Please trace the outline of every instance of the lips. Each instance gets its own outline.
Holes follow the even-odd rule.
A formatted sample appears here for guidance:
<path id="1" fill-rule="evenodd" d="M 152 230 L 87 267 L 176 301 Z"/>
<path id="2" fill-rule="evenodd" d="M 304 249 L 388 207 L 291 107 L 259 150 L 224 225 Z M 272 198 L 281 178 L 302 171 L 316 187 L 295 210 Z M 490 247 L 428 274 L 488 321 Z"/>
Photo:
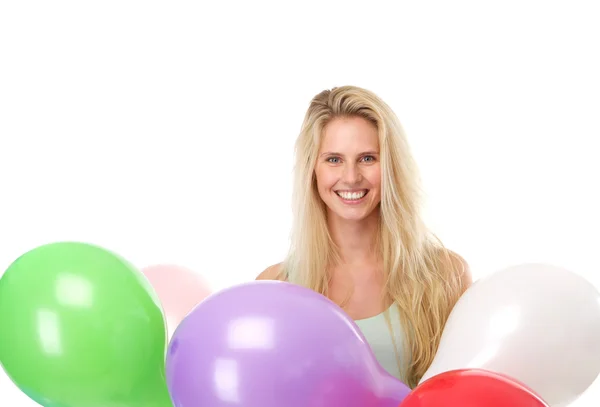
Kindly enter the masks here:
<path id="1" fill-rule="evenodd" d="M 349 191 L 343 190 L 335 191 L 335 192 L 338 196 L 344 200 L 349 201 L 358 201 L 365 197 L 369 191 L 368 189 L 364 189 L 362 190 L 355 190 Z"/>

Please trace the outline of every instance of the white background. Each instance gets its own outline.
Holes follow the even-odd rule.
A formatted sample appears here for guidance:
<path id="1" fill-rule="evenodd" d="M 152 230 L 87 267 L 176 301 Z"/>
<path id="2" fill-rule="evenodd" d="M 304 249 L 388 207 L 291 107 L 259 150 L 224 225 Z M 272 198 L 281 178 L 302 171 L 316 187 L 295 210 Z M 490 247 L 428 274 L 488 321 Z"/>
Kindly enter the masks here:
<path id="1" fill-rule="evenodd" d="M 8 0 L 0 8 L 0 273 L 23 252 L 48 242 L 74 239 L 99 244 L 118 252 L 141 267 L 160 262 L 177 263 L 197 270 L 217 289 L 252 279 L 264 268 L 283 259 L 288 243 L 293 145 L 310 98 L 323 89 L 348 84 L 371 88 L 393 107 L 405 127 L 422 171 L 427 200 L 427 221 L 449 247 L 468 259 L 476 279 L 507 265 L 539 260 L 571 268 L 600 287 L 600 259 L 598 255 L 600 216 L 598 140 L 600 133 L 600 14 L 592 1 L 507 1 L 319 2 L 318 6 L 303 2 L 204 2 L 163 1 L 39 2 Z M 15 407 L 35 406 L 0 373 L 0 404 Z M 595 406 L 600 393 L 599 380 L 573 407 Z"/>

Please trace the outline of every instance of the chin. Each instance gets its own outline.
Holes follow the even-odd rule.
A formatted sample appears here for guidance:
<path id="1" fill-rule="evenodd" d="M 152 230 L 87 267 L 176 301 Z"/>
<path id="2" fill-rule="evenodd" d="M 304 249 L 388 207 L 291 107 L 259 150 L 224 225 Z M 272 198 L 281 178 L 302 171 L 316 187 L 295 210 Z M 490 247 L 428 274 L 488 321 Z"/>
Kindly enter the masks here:
<path id="1" fill-rule="evenodd" d="M 374 213 L 375 209 L 367 211 L 360 211 L 360 212 L 353 210 L 339 210 L 337 207 L 336 210 L 331 211 L 339 218 L 348 221 L 353 221 L 355 222 L 362 221 L 369 218 Z"/>

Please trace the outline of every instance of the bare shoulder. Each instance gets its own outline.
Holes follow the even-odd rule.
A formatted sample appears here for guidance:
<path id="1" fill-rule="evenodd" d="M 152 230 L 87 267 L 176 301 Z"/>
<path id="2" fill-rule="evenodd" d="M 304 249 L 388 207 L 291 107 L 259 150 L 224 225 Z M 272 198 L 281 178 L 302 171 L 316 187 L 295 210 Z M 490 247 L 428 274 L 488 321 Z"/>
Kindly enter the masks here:
<path id="1" fill-rule="evenodd" d="M 470 268 L 466 260 L 462 256 L 455 252 L 450 250 L 446 249 L 446 254 L 443 261 L 448 263 L 448 267 L 456 271 L 462 283 L 464 289 L 468 288 L 472 283 L 472 276 Z"/>
<path id="2" fill-rule="evenodd" d="M 284 280 L 283 271 L 283 263 L 278 263 L 267 268 L 256 277 L 256 280 Z"/>

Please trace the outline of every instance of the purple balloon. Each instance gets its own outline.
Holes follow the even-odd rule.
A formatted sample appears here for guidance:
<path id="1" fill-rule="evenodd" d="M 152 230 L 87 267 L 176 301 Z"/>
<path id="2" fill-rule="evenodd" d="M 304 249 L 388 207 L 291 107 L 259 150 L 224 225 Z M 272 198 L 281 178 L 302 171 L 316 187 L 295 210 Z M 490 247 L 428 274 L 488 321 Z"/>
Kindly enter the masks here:
<path id="1" fill-rule="evenodd" d="M 380 366 L 361 332 L 354 322 L 341 308 L 324 296 L 306 288 L 280 281 L 255 281 L 226 289 L 213 294 L 196 306 L 177 328 L 169 345 L 166 361 L 167 384 L 175 407 L 397 407 L 410 391 L 406 385 L 388 373 Z"/>

